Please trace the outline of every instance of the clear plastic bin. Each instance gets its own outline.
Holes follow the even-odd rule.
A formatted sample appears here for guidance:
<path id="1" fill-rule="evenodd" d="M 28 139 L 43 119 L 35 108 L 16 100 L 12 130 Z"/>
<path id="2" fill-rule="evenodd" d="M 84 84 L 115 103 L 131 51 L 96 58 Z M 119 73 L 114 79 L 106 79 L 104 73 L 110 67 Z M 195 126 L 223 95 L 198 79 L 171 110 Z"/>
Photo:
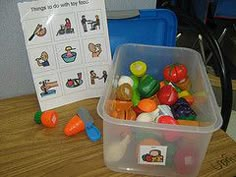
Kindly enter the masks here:
<path id="1" fill-rule="evenodd" d="M 150 45 L 128 44 L 124 44 L 117 49 L 114 56 L 114 62 L 110 72 L 105 93 L 100 99 L 97 108 L 98 114 L 102 117 L 103 121 L 104 160 L 107 167 L 114 171 L 129 173 L 146 174 L 144 175 L 176 177 L 178 176 L 189 177 L 197 176 L 198 174 L 213 132 L 219 129 L 222 124 L 222 118 L 219 112 L 215 97 L 206 73 L 205 68 L 199 53 L 193 50 L 184 48 L 151 46 Z M 139 122 L 130 120 L 122 120 L 111 117 L 106 113 L 110 106 L 114 106 L 110 100 L 115 99 L 114 91 L 117 86 L 117 82 L 120 75 L 130 75 L 129 65 L 136 60 L 141 60 L 145 62 L 148 68 L 147 73 L 152 75 L 157 79 L 162 80 L 162 71 L 165 66 L 172 63 L 180 63 L 185 64 L 188 69 L 188 74 L 192 84 L 191 90 L 195 101 L 192 107 L 197 114 L 197 119 L 200 123 L 200 126 L 191 126 L 159 124 Z M 145 154 L 147 151 L 155 155 L 159 153 L 158 157 L 155 162 L 147 162 Z M 151 149 L 160 151 L 149 151 Z"/>

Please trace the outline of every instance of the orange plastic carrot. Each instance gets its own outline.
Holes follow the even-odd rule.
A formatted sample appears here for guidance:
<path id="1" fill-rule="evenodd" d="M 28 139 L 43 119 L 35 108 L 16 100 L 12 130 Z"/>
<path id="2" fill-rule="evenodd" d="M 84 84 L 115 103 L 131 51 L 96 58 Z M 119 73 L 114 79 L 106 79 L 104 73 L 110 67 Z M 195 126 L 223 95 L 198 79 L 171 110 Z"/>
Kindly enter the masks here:
<path id="1" fill-rule="evenodd" d="M 41 122 L 44 126 L 48 127 L 52 128 L 50 127 L 55 127 L 58 121 L 58 116 L 57 112 L 53 110 L 48 110 L 50 111 L 46 111 L 42 113 L 41 118 Z"/>
<path id="2" fill-rule="evenodd" d="M 64 129 L 64 131 L 65 135 L 70 136 L 72 136 L 76 134 L 85 130 L 85 125 L 81 118 L 77 115 L 75 115 L 67 124 Z"/>
<path id="3" fill-rule="evenodd" d="M 150 112 L 154 111 L 157 107 L 157 106 L 156 102 L 150 99 L 146 98 L 147 99 L 142 99 L 138 104 L 138 108 L 145 112 Z"/>

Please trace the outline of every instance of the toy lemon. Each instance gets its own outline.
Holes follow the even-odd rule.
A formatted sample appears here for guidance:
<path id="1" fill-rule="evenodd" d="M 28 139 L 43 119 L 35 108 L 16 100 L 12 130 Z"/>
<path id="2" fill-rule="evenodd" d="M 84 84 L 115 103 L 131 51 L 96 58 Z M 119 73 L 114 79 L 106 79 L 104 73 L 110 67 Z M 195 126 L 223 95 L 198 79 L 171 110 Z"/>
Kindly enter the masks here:
<path id="1" fill-rule="evenodd" d="M 147 68 L 147 65 L 143 62 L 139 60 L 137 61 L 136 61 L 132 63 L 131 62 L 130 69 L 131 73 L 136 76 L 138 77 L 142 77 L 146 72 Z"/>

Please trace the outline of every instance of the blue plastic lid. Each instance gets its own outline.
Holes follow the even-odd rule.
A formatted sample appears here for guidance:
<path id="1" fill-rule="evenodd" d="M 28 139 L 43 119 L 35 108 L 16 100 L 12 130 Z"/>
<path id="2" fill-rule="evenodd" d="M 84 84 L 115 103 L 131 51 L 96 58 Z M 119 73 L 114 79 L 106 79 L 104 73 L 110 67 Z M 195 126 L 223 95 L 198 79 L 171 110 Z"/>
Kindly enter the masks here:
<path id="1" fill-rule="evenodd" d="M 177 24 L 177 19 L 175 13 L 169 10 L 165 9 L 154 9 L 150 10 L 139 10 L 139 15 L 133 18 L 123 19 L 112 19 L 108 20 L 108 29 L 110 41 L 111 51 L 113 56 L 116 47 L 125 43 L 135 43 L 152 45 L 171 46 L 175 46 L 176 42 Z"/>

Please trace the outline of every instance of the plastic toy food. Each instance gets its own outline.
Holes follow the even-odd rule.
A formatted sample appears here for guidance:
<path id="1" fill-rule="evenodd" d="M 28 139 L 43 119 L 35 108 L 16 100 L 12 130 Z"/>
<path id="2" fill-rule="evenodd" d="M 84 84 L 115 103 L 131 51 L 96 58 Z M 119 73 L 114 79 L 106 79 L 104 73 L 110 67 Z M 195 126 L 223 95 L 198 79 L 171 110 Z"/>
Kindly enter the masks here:
<path id="1" fill-rule="evenodd" d="M 130 101 L 112 100 L 107 100 L 106 105 L 106 109 L 108 113 L 115 110 L 118 111 L 123 111 L 131 108 L 132 106 L 132 102 Z"/>
<path id="2" fill-rule="evenodd" d="M 185 90 L 183 91 L 179 93 L 178 92 L 178 97 L 181 98 L 181 97 L 185 99 L 189 104 L 190 105 L 192 105 L 194 101 L 194 100 L 193 96 L 188 92 L 190 91 Z"/>
<path id="3" fill-rule="evenodd" d="M 133 81 L 133 86 L 132 87 L 133 89 L 137 89 L 139 84 L 139 78 L 137 76 L 133 75 L 130 76 L 130 77 Z"/>
<path id="4" fill-rule="evenodd" d="M 172 117 L 167 115 L 163 115 L 158 118 L 158 123 L 169 124 L 177 125 L 179 123 Z"/>
<path id="5" fill-rule="evenodd" d="M 139 106 L 135 106 L 131 108 L 135 111 L 135 112 L 137 116 L 142 113 L 144 112 L 142 110 L 137 107 Z"/>
<path id="6" fill-rule="evenodd" d="M 179 125 L 194 126 L 200 126 L 200 122 L 198 121 L 187 120 L 183 120 L 180 119 L 178 120 L 177 121 Z"/>
<path id="7" fill-rule="evenodd" d="M 158 118 L 160 112 L 159 108 L 156 108 L 154 111 L 150 112 L 141 112 L 137 117 L 136 121 L 143 122 L 151 122 L 156 121 L 156 118 Z"/>
<path id="8" fill-rule="evenodd" d="M 131 84 L 125 83 L 121 85 L 117 88 L 116 94 L 117 98 L 117 99 L 125 101 L 127 101 L 131 100 L 132 96 L 132 87 L 129 85 Z"/>
<path id="9" fill-rule="evenodd" d="M 185 78 L 185 79 L 179 82 L 175 83 L 177 87 L 178 87 L 182 90 L 190 90 L 191 86 L 192 85 L 190 80 L 188 76 Z"/>
<path id="10" fill-rule="evenodd" d="M 137 61 L 133 62 L 130 66 L 130 70 L 132 73 L 134 75 L 138 77 L 142 77 L 146 72 L 147 68 L 147 66 L 144 62 L 140 61 Z"/>
<path id="11" fill-rule="evenodd" d="M 183 91 L 182 91 L 179 93 L 178 94 L 179 99 L 181 97 L 185 97 L 191 95 L 189 92 L 190 91 L 185 90 Z"/>
<path id="12" fill-rule="evenodd" d="M 190 106 L 187 101 L 183 98 L 179 98 L 175 104 L 171 106 L 171 110 L 175 119 L 180 119 L 191 120 L 195 120 L 195 119 L 197 115 Z"/>
<path id="13" fill-rule="evenodd" d="M 187 73 L 188 71 L 185 65 L 176 63 L 166 66 L 163 71 L 164 79 L 160 82 L 151 75 L 146 73 L 147 71 L 147 66 L 144 62 L 140 61 L 136 61 L 130 64 L 131 76 L 121 75 L 117 83 L 118 87 L 114 91 L 116 97 L 112 100 L 108 100 L 106 104 L 106 109 L 108 114 L 113 117 L 118 119 L 127 120 L 135 120 L 141 122 L 147 122 L 167 124 L 196 126 L 199 125 L 197 122 L 179 122 L 176 120 L 195 120 L 196 116 L 197 116 L 190 106 L 194 103 L 194 98 L 190 92 L 191 83 Z M 163 135 L 166 141 L 174 141 L 179 138 L 179 133 L 173 134 L 172 132 L 168 132 Z"/>
<path id="14" fill-rule="evenodd" d="M 114 110 L 110 112 L 110 116 L 120 119 L 125 120 L 136 120 L 136 113 L 133 109 L 129 108 L 129 109 L 122 110 L 120 111 Z"/>
<path id="15" fill-rule="evenodd" d="M 172 117 L 174 117 L 171 111 L 171 108 L 167 105 L 158 105 L 159 111 L 160 109 L 160 114 L 164 115 L 168 115 Z"/>
<path id="16" fill-rule="evenodd" d="M 134 82 L 132 78 L 128 76 L 121 76 L 119 80 L 118 81 L 118 86 L 122 86 L 120 85 L 127 83 L 132 87 L 133 87 Z"/>
<path id="17" fill-rule="evenodd" d="M 150 99 L 146 98 L 147 99 L 142 99 L 138 104 L 138 108 L 144 112 L 150 112 L 154 111 L 157 107 L 156 102 Z"/>
<path id="18" fill-rule="evenodd" d="M 158 91 L 157 96 L 160 103 L 161 104 L 169 105 L 173 105 L 177 100 L 178 98 L 178 94 L 176 90 L 170 85 L 166 85 L 164 86 Z"/>
<path id="19" fill-rule="evenodd" d="M 58 121 L 58 116 L 57 112 L 53 110 L 49 110 L 49 111 L 42 112 L 40 111 L 36 112 L 36 113 L 34 117 L 35 122 L 39 124 L 43 123 L 42 124 L 46 127 L 50 127 L 49 128 L 55 127 Z"/>
<path id="20" fill-rule="evenodd" d="M 105 157 L 106 161 L 112 162 L 116 162 L 122 159 L 126 151 L 128 144 L 129 143 L 131 139 L 130 135 L 126 135 L 126 137 L 125 138 L 118 142 L 116 142 L 108 146 L 106 150 L 107 152 L 106 151 L 106 155 Z"/>
<path id="21" fill-rule="evenodd" d="M 177 150 L 175 154 L 174 159 L 175 167 L 177 172 L 186 176 L 188 176 L 188 174 L 192 173 L 198 165 L 198 160 L 199 154 L 198 156 L 196 149 L 195 151 L 195 147 L 185 146 L 187 147 L 181 147 L 177 148 Z"/>
<path id="22" fill-rule="evenodd" d="M 141 78 L 139 83 L 138 90 L 142 98 L 147 98 L 152 96 L 159 90 L 160 86 L 159 81 L 156 80 L 150 75 L 147 74 L 145 75 Z"/>
<path id="23" fill-rule="evenodd" d="M 134 106 L 137 106 L 141 98 L 140 99 L 140 95 L 137 89 L 133 89 L 132 94 L 132 98 L 131 99 Z"/>
<path id="24" fill-rule="evenodd" d="M 70 136 L 76 135 L 76 134 L 85 130 L 85 125 L 83 121 L 82 120 L 79 115 L 75 115 L 66 125 L 64 129 L 64 131 L 65 135 Z"/>
<path id="25" fill-rule="evenodd" d="M 136 120 L 137 117 L 135 111 L 133 109 L 129 109 L 125 111 L 125 119 L 128 120 Z"/>
<path id="26" fill-rule="evenodd" d="M 172 166 L 173 164 L 173 160 L 176 152 L 176 148 L 177 148 L 175 144 L 173 143 L 166 143 L 168 144 L 164 144 L 168 147 L 167 149 L 166 164 L 168 166 Z"/>
<path id="27" fill-rule="evenodd" d="M 187 72 L 188 72 L 186 67 L 184 66 L 186 65 L 180 64 L 173 64 L 166 66 L 163 71 L 163 73 L 165 80 L 175 83 L 180 82 L 178 81 L 184 80 L 187 76 Z"/>
<path id="28" fill-rule="evenodd" d="M 136 121 L 141 122 L 152 122 L 154 118 L 153 117 L 151 114 L 147 113 L 143 113 L 139 114 L 136 120 Z"/>
<path id="29" fill-rule="evenodd" d="M 194 97 L 192 95 L 188 95 L 188 96 L 183 97 L 188 103 L 190 106 L 194 103 Z"/>

